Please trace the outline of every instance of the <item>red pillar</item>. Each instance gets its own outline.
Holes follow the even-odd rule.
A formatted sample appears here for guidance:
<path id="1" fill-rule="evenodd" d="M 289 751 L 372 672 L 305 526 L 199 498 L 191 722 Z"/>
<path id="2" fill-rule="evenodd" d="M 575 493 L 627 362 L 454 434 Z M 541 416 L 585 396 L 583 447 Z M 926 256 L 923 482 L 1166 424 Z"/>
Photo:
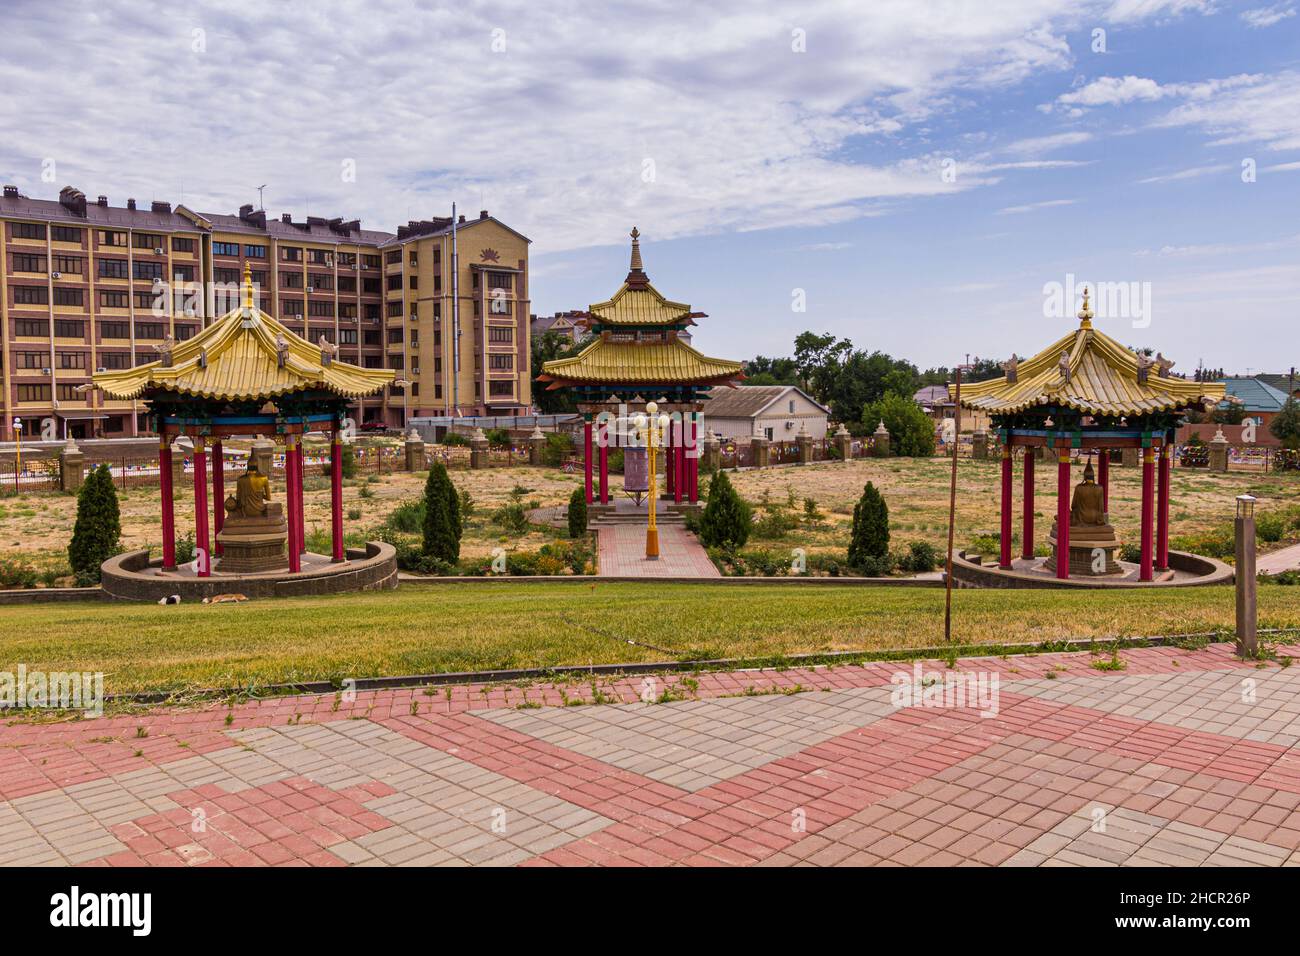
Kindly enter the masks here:
<path id="1" fill-rule="evenodd" d="M 1012 566 L 1012 452 L 1009 444 L 1004 444 L 1002 449 L 1001 470 L 1001 522 L 1000 545 L 1000 567 L 1009 570 Z"/>
<path id="2" fill-rule="evenodd" d="M 584 452 L 585 494 L 586 503 L 590 505 L 593 501 L 593 447 L 592 424 L 589 420 L 584 422 L 583 428 Z"/>
<path id="3" fill-rule="evenodd" d="M 698 435 L 698 425 L 692 413 L 689 425 L 691 456 L 688 460 L 690 473 L 689 486 L 689 501 L 694 504 L 698 502 L 698 474 L 699 458 Z"/>
<path id="4" fill-rule="evenodd" d="M 160 438 L 161 518 L 163 542 L 163 558 L 162 569 L 169 571 L 175 570 L 176 566 L 175 550 L 174 495 L 173 462 L 170 438 L 165 435 Z"/>
<path id="5" fill-rule="evenodd" d="M 1143 451 L 1141 519 L 1141 548 L 1140 581 L 1153 581 L 1153 522 L 1154 500 L 1154 450 L 1146 447 Z"/>
<path id="6" fill-rule="evenodd" d="M 1101 448 L 1098 464 L 1098 473 L 1097 480 L 1103 491 L 1103 510 L 1109 515 L 1109 462 L 1110 454 L 1109 449 Z"/>
<path id="7" fill-rule="evenodd" d="M 300 435 L 297 445 L 296 481 L 298 488 L 298 548 L 301 553 L 306 552 L 305 537 L 305 449 L 303 439 L 306 435 Z"/>
<path id="8" fill-rule="evenodd" d="M 215 440 L 212 445 L 212 460 L 213 470 L 212 479 L 213 501 L 213 528 L 214 538 L 213 553 L 219 556 L 222 552 L 222 546 L 219 537 L 223 527 L 225 510 L 224 503 L 225 499 L 224 484 L 224 455 L 222 443 Z"/>
<path id="9" fill-rule="evenodd" d="M 1034 555 L 1034 510 L 1035 480 L 1034 473 L 1035 451 L 1033 447 L 1026 446 L 1024 457 L 1023 492 L 1023 511 L 1022 556 L 1026 559 L 1032 559 Z"/>
<path id="10" fill-rule="evenodd" d="M 1155 566 L 1157 570 L 1168 570 L 1169 532 L 1169 508 L 1171 469 L 1172 462 L 1171 457 L 1172 449 L 1167 442 L 1160 450 L 1158 477 L 1158 497 Z"/>
<path id="11" fill-rule="evenodd" d="M 341 563 L 344 558 L 343 514 L 342 437 L 337 426 L 332 432 L 331 453 L 331 508 L 332 530 L 332 561 Z"/>
<path id="12" fill-rule="evenodd" d="M 1058 475 L 1056 575 L 1058 579 L 1069 579 L 1069 537 L 1070 515 L 1070 457 L 1068 448 L 1062 448 L 1058 454 Z"/>
<path id="13" fill-rule="evenodd" d="M 608 433 L 608 427 L 602 429 L 601 435 L 603 439 L 600 443 L 599 452 L 599 498 L 602 505 L 609 504 Z"/>
<path id="14" fill-rule="evenodd" d="M 673 450 L 674 454 L 672 466 L 674 475 L 674 502 L 682 503 L 685 477 L 684 471 L 685 451 L 683 439 L 684 435 L 684 423 L 679 420 L 673 423 L 670 428 L 674 435 Z"/>
<path id="15" fill-rule="evenodd" d="M 286 436 L 286 456 L 285 460 L 286 482 L 286 501 L 288 525 L 288 539 L 287 544 L 289 568 L 291 573 L 298 573 L 301 569 L 301 554 L 298 544 L 298 536 L 301 519 L 301 484 L 296 480 L 297 457 L 297 436 L 291 434 Z"/>
<path id="16" fill-rule="evenodd" d="M 194 500 L 196 531 L 195 542 L 197 573 L 198 577 L 209 577 L 211 572 L 211 557 L 208 516 L 207 457 L 203 438 L 197 435 L 194 440 Z"/>

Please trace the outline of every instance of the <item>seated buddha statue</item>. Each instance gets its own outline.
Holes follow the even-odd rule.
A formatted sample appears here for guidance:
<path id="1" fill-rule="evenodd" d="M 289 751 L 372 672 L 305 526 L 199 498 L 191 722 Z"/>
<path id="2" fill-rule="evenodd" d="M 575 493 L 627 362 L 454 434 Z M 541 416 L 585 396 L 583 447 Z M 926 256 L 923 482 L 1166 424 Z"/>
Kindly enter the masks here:
<path id="1" fill-rule="evenodd" d="M 1105 511 L 1105 497 L 1103 489 L 1096 483 L 1092 464 L 1089 460 L 1083 474 L 1083 481 L 1074 489 L 1071 507 L 1071 528 L 1083 526 L 1108 526 L 1107 515 Z"/>
<path id="2" fill-rule="evenodd" d="M 260 474 L 255 461 L 251 457 L 245 473 L 237 481 L 235 493 L 226 499 L 225 506 L 229 518 L 260 518 L 266 516 L 270 499 L 269 478 Z"/>
<path id="3" fill-rule="evenodd" d="M 1071 501 L 1069 535 L 1070 573 L 1087 575 L 1111 574 L 1122 570 L 1115 561 L 1114 554 L 1120 543 L 1106 512 L 1104 490 L 1096 482 L 1092 464 L 1090 460 L 1085 467 L 1082 482 L 1075 487 Z M 1055 570 L 1055 548 L 1057 540 L 1057 525 L 1054 519 L 1048 541 L 1053 551 L 1045 566 L 1050 570 Z"/>
<path id="4" fill-rule="evenodd" d="M 221 547 L 221 558 L 216 570 L 222 573 L 253 573 L 282 570 L 288 565 L 285 550 L 287 527 L 282 503 L 270 500 L 269 477 L 260 473 L 251 455 L 247 470 L 237 481 L 235 490 L 224 502 L 226 519 L 217 539 Z"/>

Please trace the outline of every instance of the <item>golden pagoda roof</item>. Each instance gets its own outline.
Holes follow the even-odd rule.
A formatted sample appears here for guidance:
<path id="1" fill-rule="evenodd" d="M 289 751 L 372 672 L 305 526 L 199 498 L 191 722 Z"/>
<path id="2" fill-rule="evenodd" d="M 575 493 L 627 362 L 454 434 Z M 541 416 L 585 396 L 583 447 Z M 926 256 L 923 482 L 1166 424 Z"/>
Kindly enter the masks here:
<path id="1" fill-rule="evenodd" d="M 326 365 L 322 347 L 308 342 L 253 305 L 253 290 L 250 272 L 245 265 L 243 303 L 188 340 L 171 345 L 169 362 L 165 354 L 159 360 L 127 369 L 94 374 L 92 383 L 112 399 L 133 399 L 150 390 L 167 390 L 198 397 L 230 401 L 267 399 L 282 394 L 312 389 L 331 392 L 349 399 L 374 393 L 395 379 L 393 369 L 368 369 L 333 359 Z"/>
<path id="2" fill-rule="evenodd" d="M 575 356 L 544 363 L 539 380 L 551 382 L 550 389 L 571 385 L 592 384 L 725 384 L 743 378 L 742 363 L 704 356 L 689 345 L 669 333 L 666 341 L 622 341 L 604 335 Z"/>
<path id="3" fill-rule="evenodd" d="M 649 281 L 643 267 L 639 246 L 639 231 L 634 227 L 631 233 L 632 243 L 630 270 L 624 283 L 610 300 L 590 305 L 588 311 L 588 325 L 637 326 L 692 325 L 695 317 L 702 317 L 703 313 L 693 313 L 689 304 L 667 300 Z"/>
<path id="4" fill-rule="evenodd" d="M 1188 380 L 1167 375 L 1171 365 L 1143 358 L 1093 327 L 1086 289 L 1079 328 L 1053 343 L 1036 356 L 1015 362 L 1015 382 L 1003 377 L 961 386 L 961 405 L 993 414 L 1008 414 L 1043 405 L 1068 407 L 1091 416 L 1135 416 L 1222 401 L 1225 389 L 1222 384 Z M 955 386 L 949 386 L 950 396 L 955 396 Z"/>

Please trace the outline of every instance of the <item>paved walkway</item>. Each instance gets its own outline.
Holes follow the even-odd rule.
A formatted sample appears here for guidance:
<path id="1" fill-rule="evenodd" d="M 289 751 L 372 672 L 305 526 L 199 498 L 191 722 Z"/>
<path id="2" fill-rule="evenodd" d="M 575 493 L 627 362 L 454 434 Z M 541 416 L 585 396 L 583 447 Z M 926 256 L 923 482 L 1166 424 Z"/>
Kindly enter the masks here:
<path id="1" fill-rule="evenodd" d="M 696 537 L 679 524 L 658 525 L 660 557 L 655 561 L 645 559 L 646 530 L 644 526 L 630 525 L 616 525 L 598 528 L 598 572 L 600 576 L 625 576 L 714 578 L 722 576 Z"/>
<path id="2" fill-rule="evenodd" d="M 1260 573 L 1275 574 L 1287 570 L 1300 569 L 1300 543 L 1258 557 L 1256 569 Z"/>
<path id="3" fill-rule="evenodd" d="M 1225 645 L 1198 651 L 1152 648 L 1122 652 L 1126 670 L 1102 673 L 1084 653 L 926 664 L 918 692 L 961 674 L 984 678 L 978 706 L 904 706 L 891 679 L 915 673 L 907 663 L 731 673 L 528 687 L 478 686 L 293 698 L 52 724 L 15 723 L 0 727 L 0 864 L 187 865 L 934 865 L 1299 864 L 1300 855 L 1300 668 L 1242 666 Z"/>

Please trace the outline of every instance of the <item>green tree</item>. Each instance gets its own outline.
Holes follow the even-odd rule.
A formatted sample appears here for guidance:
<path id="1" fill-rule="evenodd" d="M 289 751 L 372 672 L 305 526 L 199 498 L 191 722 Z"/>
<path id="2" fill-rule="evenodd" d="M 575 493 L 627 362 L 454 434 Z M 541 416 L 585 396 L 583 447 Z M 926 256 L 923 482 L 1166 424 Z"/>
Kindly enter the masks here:
<path id="1" fill-rule="evenodd" d="M 568 336 L 552 331 L 548 331 L 531 339 L 531 375 L 534 380 L 541 374 L 543 363 L 555 359 L 575 356 L 592 341 L 591 336 L 585 336 L 575 343 Z M 576 403 L 569 389 L 548 390 L 539 382 L 533 390 L 533 401 L 541 414 L 556 414 L 576 411 Z"/>
<path id="2" fill-rule="evenodd" d="M 1295 397 L 1290 397 L 1270 423 L 1270 431 L 1286 448 L 1295 449 L 1300 449 L 1300 404 Z"/>
<path id="3" fill-rule="evenodd" d="M 888 556 L 890 539 L 888 509 L 884 499 L 872 483 L 868 482 L 854 508 L 851 536 L 848 552 L 848 563 L 855 568 L 866 568 L 874 570 Z"/>
<path id="4" fill-rule="evenodd" d="M 935 446 L 934 423 L 911 397 L 888 392 L 878 400 L 867 404 L 862 413 L 862 424 L 867 431 L 873 431 L 879 422 L 883 421 L 891 436 L 891 450 L 894 455 L 909 457 L 927 457 L 934 454 Z"/>
<path id="5" fill-rule="evenodd" d="M 587 531 L 588 514 L 584 487 L 579 487 L 574 489 L 570 498 L 567 515 L 569 536 L 574 539 L 582 537 Z"/>
<path id="6" fill-rule="evenodd" d="M 90 472 L 79 491 L 77 511 L 72 538 L 68 548 L 69 564 L 80 582 L 95 582 L 99 581 L 101 564 L 118 551 L 121 530 L 119 506 L 111 473 L 107 464 L 102 464 Z"/>
<path id="7" fill-rule="evenodd" d="M 425 556 L 452 564 L 458 562 L 460 541 L 462 532 L 459 497 L 442 461 L 435 460 L 427 478 L 424 494 L 423 552 Z"/>
<path id="8" fill-rule="evenodd" d="M 735 490 L 725 472 L 719 471 L 710 480 L 706 506 L 700 520 L 698 533 L 701 543 L 708 547 L 717 547 L 733 550 L 742 547 L 748 539 L 752 523 L 752 513 L 750 507 Z"/>

